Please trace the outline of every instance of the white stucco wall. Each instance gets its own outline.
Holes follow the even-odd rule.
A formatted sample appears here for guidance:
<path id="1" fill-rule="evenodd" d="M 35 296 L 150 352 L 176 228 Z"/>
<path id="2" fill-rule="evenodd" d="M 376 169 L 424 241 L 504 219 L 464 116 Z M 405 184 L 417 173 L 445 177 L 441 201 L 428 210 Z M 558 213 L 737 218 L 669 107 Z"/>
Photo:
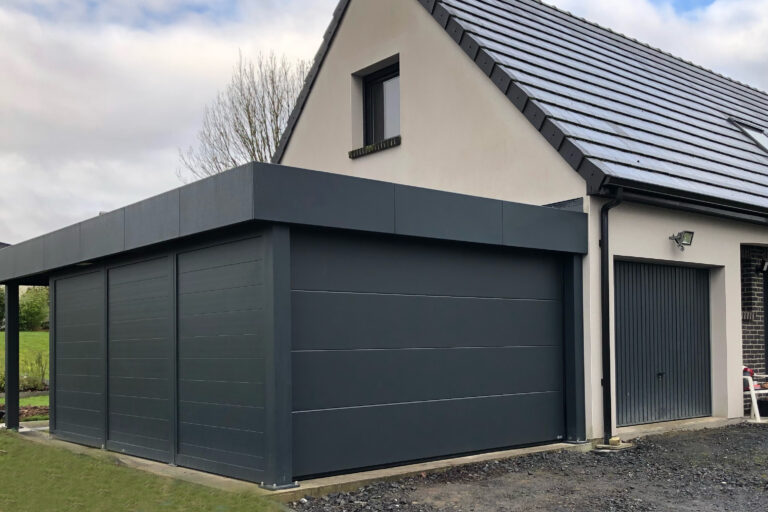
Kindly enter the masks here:
<path id="1" fill-rule="evenodd" d="M 732 418 L 743 416 L 742 375 L 741 276 L 740 245 L 768 245 L 768 228 L 757 225 L 678 211 L 625 203 L 610 212 L 610 251 L 614 259 L 632 259 L 692 266 L 703 266 L 710 269 L 710 276 L 713 416 Z M 603 436 L 602 421 L 600 283 L 600 209 L 605 200 L 590 199 L 587 204 L 590 215 L 590 254 L 585 260 L 585 306 L 586 374 L 592 380 L 587 383 L 587 403 L 588 435 L 593 438 Z M 682 253 L 668 237 L 683 230 L 695 231 L 694 244 Z M 613 400 L 613 425 L 616 426 L 616 396 Z M 613 322 L 613 285 L 611 285 L 611 317 Z M 615 364 L 612 364 L 613 387 L 615 391 Z M 612 354 L 615 329 L 612 322 Z M 613 265 L 609 271 L 613 282 Z"/>
<path id="2" fill-rule="evenodd" d="M 419 4 L 416 0 L 352 0 L 281 162 L 287 165 L 424 187 L 533 204 L 544 204 L 580 197 L 585 194 L 585 183 Z M 401 57 L 401 124 L 402 146 L 354 160 L 348 159 L 348 152 L 363 146 L 362 91 L 353 73 L 397 54 Z"/>

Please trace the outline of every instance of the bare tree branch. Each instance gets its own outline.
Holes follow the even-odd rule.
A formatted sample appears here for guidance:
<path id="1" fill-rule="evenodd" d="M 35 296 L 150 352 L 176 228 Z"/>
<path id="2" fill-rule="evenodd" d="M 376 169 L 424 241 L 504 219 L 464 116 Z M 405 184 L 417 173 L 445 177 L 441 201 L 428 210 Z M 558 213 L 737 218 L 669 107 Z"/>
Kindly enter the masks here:
<path id="1" fill-rule="evenodd" d="M 180 166 L 176 174 L 184 181 L 203 178 L 252 161 L 269 162 L 276 150 L 309 70 L 311 62 L 303 60 L 290 61 L 284 56 L 258 54 L 254 62 L 244 58 L 241 52 L 229 83 L 205 109 L 202 126 L 197 135 L 197 143 L 184 150 L 179 150 Z"/>

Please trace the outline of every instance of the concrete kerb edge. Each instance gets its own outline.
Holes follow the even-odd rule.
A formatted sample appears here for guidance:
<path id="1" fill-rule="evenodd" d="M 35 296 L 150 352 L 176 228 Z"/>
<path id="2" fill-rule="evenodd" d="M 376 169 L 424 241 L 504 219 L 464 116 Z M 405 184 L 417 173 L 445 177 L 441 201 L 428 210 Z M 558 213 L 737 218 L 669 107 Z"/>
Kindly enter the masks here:
<path id="1" fill-rule="evenodd" d="M 285 503 L 297 501 L 306 496 L 321 497 L 331 493 L 350 492 L 365 486 L 380 482 L 389 482 L 420 475 L 443 472 L 455 467 L 479 463 L 499 461 L 539 453 L 566 451 L 588 452 L 593 449 L 592 444 L 556 444 L 499 451 L 374 470 L 315 479 L 300 482 L 300 487 L 277 491 L 266 491 L 256 484 L 143 459 L 118 453 L 79 445 L 54 439 L 46 432 L 35 430 L 27 430 L 20 433 L 20 438 L 45 445 L 65 449 L 71 452 L 110 461 L 157 475 L 230 492 L 250 492 L 266 498 Z"/>

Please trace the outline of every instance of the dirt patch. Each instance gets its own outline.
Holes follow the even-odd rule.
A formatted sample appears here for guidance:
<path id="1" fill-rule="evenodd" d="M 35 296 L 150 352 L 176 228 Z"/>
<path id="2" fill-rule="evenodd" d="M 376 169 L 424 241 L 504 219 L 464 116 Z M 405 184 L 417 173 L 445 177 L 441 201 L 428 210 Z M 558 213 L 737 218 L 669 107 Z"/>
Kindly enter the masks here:
<path id="1" fill-rule="evenodd" d="M 30 418 L 49 415 L 49 406 L 25 406 L 19 408 L 19 414 L 20 422 Z"/>
<path id="2" fill-rule="evenodd" d="M 353 493 L 337 494 L 317 499 L 307 499 L 294 505 L 295 510 L 311 512 L 372 511 L 394 510 L 407 512 L 452 511 L 496 512 L 537 511 L 559 512 L 582 511 L 698 511 L 768 510 L 768 425 L 738 425 L 719 429 L 667 434 L 641 439 L 633 450 L 608 454 L 565 452 L 537 454 L 503 461 L 455 468 L 442 473 L 369 486 Z"/>

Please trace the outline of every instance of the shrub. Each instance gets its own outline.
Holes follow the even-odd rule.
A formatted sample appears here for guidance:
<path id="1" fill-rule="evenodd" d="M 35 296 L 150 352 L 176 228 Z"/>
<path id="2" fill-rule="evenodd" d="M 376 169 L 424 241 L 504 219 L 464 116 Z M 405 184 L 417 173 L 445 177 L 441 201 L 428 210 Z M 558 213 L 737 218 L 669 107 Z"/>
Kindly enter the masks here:
<path id="1" fill-rule="evenodd" d="M 19 387 L 21 391 L 44 391 L 48 389 L 47 377 L 48 375 L 48 360 L 42 352 L 37 352 L 34 357 L 23 362 L 20 369 L 20 380 Z"/>
<path id="2" fill-rule="evenodd" d="M 19 391 L 25 392 L 40 391 L 45 391 L 49 390 L 48 374 L 48 360 L 43 352 L 37 352 L 32 359 L 24 360 L 20 363 L 19 387 Z M 0 371 L 0 392 L 5 392 L 6 378 L 3 367 Z"/>
<path id="3" fill-rule="evenodd" d="M 21 331 L 30 331 L 39 330 L 44 322 L 47 321 L 49 314 L 49 295 L 47 287 L 32 287 L 25 292 L 21 297 L 19 303 L 19 326 Z"/>

